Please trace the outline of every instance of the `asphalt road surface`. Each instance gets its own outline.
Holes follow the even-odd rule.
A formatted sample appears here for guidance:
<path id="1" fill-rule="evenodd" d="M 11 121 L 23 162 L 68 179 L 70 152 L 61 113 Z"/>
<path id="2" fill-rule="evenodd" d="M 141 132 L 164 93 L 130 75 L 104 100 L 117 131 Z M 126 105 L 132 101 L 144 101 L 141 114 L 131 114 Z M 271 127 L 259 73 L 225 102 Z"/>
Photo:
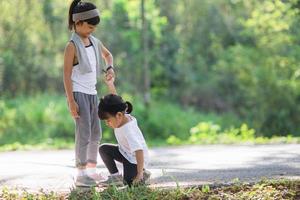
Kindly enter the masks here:
<path id="1" fill-rule="evenodd" d="M 225 184 L 239 180 L 243 182 L 255 182 L 265 178 L 280 179 L 278 178 L 300 179 L 300 144 L 281 144 L 279 145 L 220 145 L 198 146 L 167 147 L 150 149 L 150 155 L 151 161 L 148 169 L 152 172 L 151 181 L 151 186 L 156 187 L 174 187 L 177 182 L 180 186 L 210 184 Z M 74 154 L 72 150 L 54 150 L 52 151 L 21 151 L 0 153 L 0 187 L 18 188 L 25 189 L 29 191 L 37 191 L 42 188 L 45 191 L 68 192 L 73 186 L 73 178 L 76 171 L 74 167 Z M 99 156 L 97 168 L 103 175 L 107 176 L 108 172 Z M 122 165 L 118 165 L 121 171 Z"/>

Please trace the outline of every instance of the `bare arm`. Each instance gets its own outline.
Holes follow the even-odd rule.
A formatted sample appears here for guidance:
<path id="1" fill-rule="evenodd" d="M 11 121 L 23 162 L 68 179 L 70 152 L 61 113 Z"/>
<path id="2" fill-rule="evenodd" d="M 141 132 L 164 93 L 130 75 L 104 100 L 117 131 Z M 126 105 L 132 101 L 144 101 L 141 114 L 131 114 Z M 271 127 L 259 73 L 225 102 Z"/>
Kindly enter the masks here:
<path id="1" fill-rule="evenodd" d="M 107 66 L 112 66 L 113 68 L 113 57 L 110 51 L 101 43 L 101 54 L 104 59 Z M 107 73 L 113 75 L 111 76 L 115 77 L 114 69 L 112 68 L 110 68 L 107 72 Z"/>
<path id="2" fill-rule="evenodd" d="M 136 183 L 142 180 L 143 178 L 144 161 L 144 155 L 143 150 L 139 150 L 135 151 L 135 152 L 137 163 L 137 175 L 134 180 L 134 183 Z"/>
<path id="3" fill-rule="evenodd" d="M 101 43 L 101 54 L 102 56 L 105 60 L 107 66 L 113 66 L 113 57 L 109 50 Z"/>
<path id="4" fill-rule="evenodd" d="M 74 118 L 78 118 L 79 117 L 78 112 L 78 106 L 74 99 L 73 94 L 72 82 L 71 78 L 73 65 L 73 61 L 75 54 L 75 47 L 72 42 L 68 43 L 65 49 L 64 56 L 64 76 L 63 74 L 64 81 L 64 85 L 65 91 L 67 98 L 68 103 L 70 112 L 71 114 Z"/>
<path id="5" fill-rule="evenodd" d="M 116 89 L 114 83 L 115 79 L 115 75 L 114 70 L 115 69 L 111 68 L 107 71 L 106 70 L 105 81 L 108 87 L 109 93 L 118 95 L 117 94 Z M 113 57 L 109 50 L 101 43 L 101 54 L 102 56 L 105 60 L 107 66 L 112 66 L 113 68 Z"/>
<path id="6" fill-rule="evenodd" d="M 105 81 L 107 85 L 109 92 L 109 93 L 117 95 L 117 93 L 114 83 L 115 78 L 110 74 L 106 74 Z"/>

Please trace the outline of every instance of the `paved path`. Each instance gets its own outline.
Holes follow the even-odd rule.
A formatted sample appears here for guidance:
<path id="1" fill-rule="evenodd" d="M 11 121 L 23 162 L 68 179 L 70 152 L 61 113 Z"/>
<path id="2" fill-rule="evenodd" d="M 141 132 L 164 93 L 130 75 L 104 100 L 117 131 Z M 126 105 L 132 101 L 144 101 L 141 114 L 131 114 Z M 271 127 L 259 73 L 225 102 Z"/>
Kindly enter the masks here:
<path id="1" fill-rule="evenodd" d="M 149 169 L 152 173 L 151 185 L 155 187 L 158 186 L 176 186 L 176 181 L 181 185 L 205 184 L 216 183 L 226 183 L 231 182 L 237 178 L 242 181 L 252 182 L 264 178 L 285 178 L 300 179 L 300 144 L 291 144 L 289 145 L 230 145 L 226 146 L 222 145 L 174 147 L 155 148 L 150 150 L 151 162 Z M 40 151 L 10 152 L 0 153 L 0 187 L 6 186 L 11 187 L 25 188 L 30 191 L 42 188 L 47 191 L 68 192 L 73 184 L 72 178 L 75 172 L 74 165 L 74 155 L 72 150 L 60 150 L 58 151 Z M 99 157 L 99 162 L 98 167 L 100 171 L 107 175 L 107 171 Z"/>

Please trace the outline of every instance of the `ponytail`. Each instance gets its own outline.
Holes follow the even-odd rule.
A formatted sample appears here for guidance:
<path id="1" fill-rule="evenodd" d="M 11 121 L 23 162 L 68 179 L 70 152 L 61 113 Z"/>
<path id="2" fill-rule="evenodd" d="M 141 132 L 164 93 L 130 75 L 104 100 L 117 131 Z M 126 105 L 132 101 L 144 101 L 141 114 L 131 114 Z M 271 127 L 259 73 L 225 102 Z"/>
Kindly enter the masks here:
<path id="1" fill-rule="evenodd" d="M 110 116 L 114 116 L 119 112 L 123 112 L 127 114 L 129 114 L 132 112 L 133 108 L 132 104 L 131 103 L 127 101 L 123 101 L 122 97 L 117 95 L 111 94 L 110 94 L 100 99 L 100 102 L 98 106 L 98 115 L 101 120 L 107 119 Z"/>
<path id="2" fill-rule="evenodd" d="M 127 101 L 125 102 L 126 106 L 125 113 L 128 114 L 130 114 L 132 112 L 133 108 L 132 104 L 129 102 Z"/>
<path id="3" fill-rule="evenodd" d="M 82 1 L 80 0 L 73 0 L 73 1 L 70 6 L 69 10 L 68 25 L 68 29 L 71 30 L 72 30 L 75 22 L 74 22 L 72 18 L 72 14 L 74 13 L 74 9 L 79 3 L 80 2 Z"/>

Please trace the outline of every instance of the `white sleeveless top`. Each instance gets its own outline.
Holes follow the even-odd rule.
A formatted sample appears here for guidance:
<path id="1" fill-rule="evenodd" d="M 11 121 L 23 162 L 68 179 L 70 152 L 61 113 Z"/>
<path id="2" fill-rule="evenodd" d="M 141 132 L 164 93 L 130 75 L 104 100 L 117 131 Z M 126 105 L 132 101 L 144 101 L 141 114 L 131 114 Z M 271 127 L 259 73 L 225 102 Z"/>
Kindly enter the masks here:
<path id="1" fill-rule="evenodd" d="M 87 94 L 95 95 L 97 94 L 96 85 L 97 81 L 96 64 L 96 57 L 94 49 L 92 45 L 92 44 L 86 47 L 85 48 L 90 64 L 91 64 L 92 72 L 83 74 L 80 72 L 78 64 L 74 65 L 72 70 L 72 74 L 71 78 L 73 87 L 73 92 L 79 92 Z"/>

